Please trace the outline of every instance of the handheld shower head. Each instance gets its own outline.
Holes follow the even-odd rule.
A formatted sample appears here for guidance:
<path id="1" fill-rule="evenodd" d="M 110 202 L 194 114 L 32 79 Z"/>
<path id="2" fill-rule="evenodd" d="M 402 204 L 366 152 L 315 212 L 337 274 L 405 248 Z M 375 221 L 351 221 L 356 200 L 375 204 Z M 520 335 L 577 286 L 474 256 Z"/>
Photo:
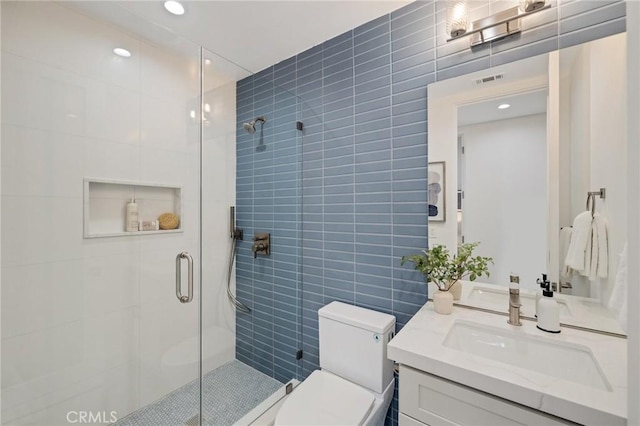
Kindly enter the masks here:
<path id="1" fill-rule="evenodd" d="M 249 134 L 253 134 L 256 130 L 255 125 L 258 121 L 259 122 L 263 125 L 266 121 L 266 117 L 264 116 L 260 116 L 253 119 L 253 120 L 248 123 L 244 123 L 243 125 L 243 129 L 247 131 Z"/>

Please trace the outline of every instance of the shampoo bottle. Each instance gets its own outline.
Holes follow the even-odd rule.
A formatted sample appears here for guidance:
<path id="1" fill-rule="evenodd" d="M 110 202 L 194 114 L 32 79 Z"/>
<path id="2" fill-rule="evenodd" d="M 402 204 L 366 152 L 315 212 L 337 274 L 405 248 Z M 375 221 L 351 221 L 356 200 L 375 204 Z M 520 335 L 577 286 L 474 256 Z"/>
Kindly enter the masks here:
<path id="1" fill-rule="evenodd" d="M 131 232 L 138 231 L 138 207 L 136 203 L 134 198 L 132 198 L 126 207 L 126 231 Z"/>
<path id="2" fill-rule="evenodd" d="M 553 297 L 553 290 L 545 289 L 542 297 L 538 303 L 537 322 L 537 328 L 546 332 L 555 333 L 560 333 L 559 312 L 559 306 Z"/>

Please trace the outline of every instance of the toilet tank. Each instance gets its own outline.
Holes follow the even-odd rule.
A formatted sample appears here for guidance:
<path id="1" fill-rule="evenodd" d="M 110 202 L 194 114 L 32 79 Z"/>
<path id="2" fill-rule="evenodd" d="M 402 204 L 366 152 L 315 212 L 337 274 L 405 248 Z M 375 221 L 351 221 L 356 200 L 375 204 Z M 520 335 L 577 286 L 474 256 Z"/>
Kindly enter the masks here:
<path id="1" fill-rule="evenodd" d="M 387 358 L 387 344 L 394 335 L 395 325 L 395 316 L 339 302 L 333 302 L 319 309 L 319 342 L 320 364 L 321 368 L 371 390 L 378 393 L 382 393 L 393 378 L 393 362 Z"/>

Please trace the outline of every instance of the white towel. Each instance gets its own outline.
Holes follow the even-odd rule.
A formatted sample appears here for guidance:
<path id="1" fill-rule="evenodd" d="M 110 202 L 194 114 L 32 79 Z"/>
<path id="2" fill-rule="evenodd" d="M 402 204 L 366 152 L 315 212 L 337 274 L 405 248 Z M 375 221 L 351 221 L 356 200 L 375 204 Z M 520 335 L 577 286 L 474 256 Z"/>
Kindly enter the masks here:
<path id="1" fill-rule="evenodd" d="M 578 271 L 580 274 L 591 279 L 595 278 L 596 274 L 597 262 L 599 245 L 598 236 L 596 229 L 593 225 L 593 218 L 592 218 L 590 227 L 589 236 L 586 247 L 584 255 L 585 257 L 583 270 Z M 592 292 L 591 297 L 595 296 Z"/>
<path id="2" fill-rule="evenodd" d="M 572 227 L 562 227 L 560 231 L 559 242 L 560 260 L 562 263 L 560 274 L 561 282 L 567 282 L 570 280 L 572 273 L 571 269 L 565 265 L 564 261 L 567 255 L 572 236 Z"/>
<path id="3" fill-rule="evenodd" d="M 608 238 L 607 225 L 605 220 L 598 212 L 592 216 L 590 211 L 586 211 L 581 213 L 574 219 L 571 239 L 565 260 L 562 274 L 568 276 L 577 273 L 592 280 L 599 278 L 607 278 L 608 274 Z"/>
<path id="4" fill-rule="evenodd" d="M 625 332 L 627 331 L 627 286 L 628 282 L 627 251 L 627 245 L 626 242 L 624 248 L 620 256 L 620 260 L 614 286 L 608 305 L 611 310 L 617 314 L 618 321 Z"/>
<path id="5" fill-rule="evenodd" d="M 593 217 L 592 228 L 592 245 L 591 268 L 590 279 L 594 280 L 597 278 L 608 278 L 608 272 L 609 261 L 608 256 L 608 233 L 606 220 L 598 213 L 595 213 Z"/>
<path id="6" fill-rule="evenodd" d="M 587 247 L 591 240 L 592 218 L 590 211 L 586 211 L 576 216 L 573 223 L 573 227 L 571 239 L 565 260 L 565 265 L 572 270 L 580 272 L 585 271 L 585 260 L 587 251 Z"/>

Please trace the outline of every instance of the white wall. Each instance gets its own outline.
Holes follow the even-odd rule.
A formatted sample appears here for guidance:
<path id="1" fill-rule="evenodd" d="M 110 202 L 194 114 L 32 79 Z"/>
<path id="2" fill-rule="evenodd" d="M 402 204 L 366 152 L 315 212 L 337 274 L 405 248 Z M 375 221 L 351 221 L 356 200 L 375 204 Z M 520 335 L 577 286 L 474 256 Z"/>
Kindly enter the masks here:
<path id="1" fill-rule="evenodd" d="M 627 207 L 626 148 L 625 124 L 626 120 L 626 37 L 621 34 L 571 48 L 572 52 L 561 52 L 561 55 L 571 55 L 572 59 L 563 71 L 566 90 L 562 92 L 567 109 L 561 110 L 561 123 L 565 123 L 566 140 L 570 142 L 570 162 L 562 163 L 569 165 L 570 171 L 569 189 L 570 197 L 561 197 L 561 226 L 570 226 L 576 215 L 584 211 L 587 191 L 596 191 L 603 187 L 607 189 L 606 200 L 596 199 L 596 209 L 608 221 L 609 239 L 609 270 L 608 279 L 588 284 L 580 278 L 572 280 L 574 294 L 599 298 L 605 302 L 609 299 L 615 279 L 620 254 L 627 239 L 626 211 Z"/>
<path id="2" fill-rule="evenodd" d="M 189 110 L 200 110 L 199 49 L 193 45 L 188 56 L 155 46 L 108 25 L 90 19 L 53 2 L 2 2 L 2 415 L 3 424 L 65 424 L 68 410 L 116 411 L 119 418 L 197 377 L 198 285 L 193 303 L 182 305 L 175 297 L 175 257 L 180 251 L 187 250 L 200 262 L 200 149 L 198 120 L 191 120 Z M 82 181 L 84 177 L 163 183 L 184 186 L 183 234 L 93 239 L 82 239 Z M 213 251 L 214 235 L 226 235 L 228 205 L 233 203 L 234 178 L 210 180 L 205 188 L 213 198 L 204 206 L 207 223 L 205 252 Z M 209 318 L 206 324 L 224 326 L 227 351 L 218 359 L 233 359 L 233 319 Z M 224 152 L 207 152 L 203 162 L 235 164 L 235 147 L 231 144 L 217 144 Z M 205 283 L 205 292 L 220 293 L 221 263 L 205 263 L 204 272 L 211 276 L 211 288 Z M 185 340 L 184 347 L 195 363 L 177 368 L 166 357 Z M 225 94 L 230 111 L 223 119 L 235 126 L 235 96 L 229 89 Z M 131 58 L 117 58 L 111 50 L 119 45 L 133 52 Z M 234 177 L 236 172 L 230 166 L 220 172 Z M 200 274 L 196 263 L 196 284 Z"/>
<path id="3" fill-rule="evenodd" d="M 591 167 L 591 179 L 592 191 L 603 187 L 607 189 L 606 200 L 597 200 L 596 209 L 608 220 L 609 242 L 609 274 L 600 296 L 602 301 L 609 301 L 619 263 L 619 257 L 628 238 L 626 219 L 627 221 L 626 137 L 625 126 L 627 118 L 625 101 L 627 92 L 626 75 L 626 34 L 599 40 L 590 45 L 591 88 L 590 93 L 592 101 L 590 115 Z"/>
<path id="4" fill-rule="evenodd" d="M 640 425 L 640 404 L 636 403 L 640 400 L 640 310 L 636 308 L 640 305 L 640 286 L 637 285 L 640 274 L 640 265 L 637 260 L 640 256 L 640 206 L 640 146 L 638 142 L 640 138 L 640 98 L 640 2 L 631 1 L 627 3 L 627 74 L 628 78 L 627 101 L 627 173 L 629 185 L 627 189 L 628 201 L 628 216 L 629 254 L 628 273 L 629 278 L 628 295 L 629 316 L 628 321 L 628 382 L 629 388 L 627 401 L 629 425 Z"/>
<path id="5" fill-rule="evenodd" d="M 511 272 L 518 273 L 522 287 L 534 289 L 536 280 L 547 268 L 546 258 L 547 248 L 547 219 L 546 178 L 547 174 L 546 133 L 546 114 L 537 114 L 527 116 L 466 126 L 459 129 L 464 141 L 465 151 L 463 159 L 465 176 L 470 177 L 465 180 L 463 211 L 463 232 L 466 242 L 481 242 L 477 250 L 478 255 L 494 257 L 494 263 L 490 268 L 491 277 L 483 277 L 481 281 L 499 284 L 507 282 Z"/>
<path id="6" fill-rule="evenodd" d="M 560 188 L 561 193 L 558 199 L 559 211 L 559 228 L 572 226 L 574 218 L 585 209 L 586 194 L 590 190 L 590 169 L 591 157 L 589 115 L 590 111 L 590 70 L 588 57 L 583 46 L 576 46 L 557 53 L 560 60 L 559 72 L 561 80 L 559 84 L 560 92 L 559 124 L 561 133 L 559 146 L 560 150 L 560 174 L 566 179 L 561 179 Z M 580 275 L 574 275 L 570 280 L 572 287 L 570 293 L 577 296 L 590 297 L 591 293 L 591 285 L 588 279 Z M 552 281 L 559 281 L 559 269 L 563 267 L 565 261 L 566 253 L 560 250 L 558 244 L 552 254 L 557 257 L 558 273 L 553 272 Z"/>
<path id="7" fill-rule="evenodd" d="M 429 221 L 428 237 L 429 241 L 429 247 L 436 245 L 445 245 L 451 252 L 455 252 L 457 245 L 457 218 L 456 214 L 457 192 L 457 107 L 450 99 L 439 99 L 429 94 L 428 120 L 429 124 L 429 138 L 430 142 L 428 148 L 428 162 L 445 161 L 445 186 L 442 193 L 447 204 L 445 211 L 445 222 Z M 437 127 L 434 123 L 440 123 Z M 442 141 L 437 143 L 432 141 Z"/>

